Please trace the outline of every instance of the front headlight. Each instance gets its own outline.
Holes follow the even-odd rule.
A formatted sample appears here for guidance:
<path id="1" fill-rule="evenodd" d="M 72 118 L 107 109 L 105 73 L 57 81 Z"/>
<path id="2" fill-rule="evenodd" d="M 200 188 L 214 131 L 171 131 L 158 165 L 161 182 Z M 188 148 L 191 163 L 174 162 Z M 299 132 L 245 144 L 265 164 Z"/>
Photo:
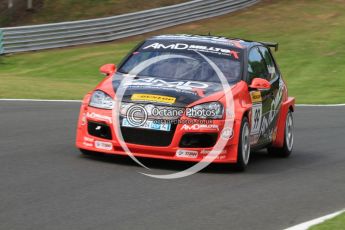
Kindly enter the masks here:
<path id="1" fill-rule="evenodd" d="M 98 90 L 94 91 L 91 97 L 91 99 L 89 105 L 90 106 L 98 108 L 112 110 L 114 106 L 114 102 L 112 98 L 107 94 L 102 91 Z"/>
<path id="2" fill-rule="evenodd" d="M 212 102 L 208 103 L 200 104 L 190 108 L 187 108 L 186 112 L 186 116 L 191 118 L 206 119 L 219 119 L 223 118 L 224 109 L 222 104 L 218 102 Z"/>

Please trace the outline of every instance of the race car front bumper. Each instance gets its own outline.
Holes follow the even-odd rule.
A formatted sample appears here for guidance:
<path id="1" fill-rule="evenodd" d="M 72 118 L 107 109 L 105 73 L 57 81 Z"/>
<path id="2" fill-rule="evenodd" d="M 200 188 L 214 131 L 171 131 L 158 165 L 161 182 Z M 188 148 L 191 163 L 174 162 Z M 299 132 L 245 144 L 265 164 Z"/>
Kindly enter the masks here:
<path id="1" fill-rule="evenodd" d="M 200 162 L 212 151 L 219 138 L 221 138 L 224 125 L 224 120 L 213 120 L 211 124 L 195 124 L 180 122 L 171 126 L 171 131 L 158 131 L 134 128 L 117 127 L 116 123 L 112 116 L 112 112 L 107 110 L 103 110 L 90 107 L 84 104 L 81 108 L 77 131 L 76 146 L 80 149 L 108 154 L 127 155 L 131 154 L 136 157 L 154 158 L 159 159 L 195 162 Z M 234 135 L 239 128 L 236 122 L 234 124 L 232 137 L 227 141 L 226 146 L 222 149 L 215 149 L 218 151 L 211 152 L 217 154 L 217 158 L 211 162 L 216 163 L 235 163 L 237 160 L 237 148 L 238 138 Z"/>

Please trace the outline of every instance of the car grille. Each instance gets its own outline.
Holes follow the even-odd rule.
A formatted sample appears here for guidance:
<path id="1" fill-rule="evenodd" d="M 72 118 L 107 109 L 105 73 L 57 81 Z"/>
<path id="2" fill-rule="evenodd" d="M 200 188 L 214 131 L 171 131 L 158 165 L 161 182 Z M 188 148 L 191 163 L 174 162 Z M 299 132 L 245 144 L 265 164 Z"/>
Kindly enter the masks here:
<path id="1" fill-rule="evenodd" d="M 182 138 L 179 145 L 180 147 L 189 148 L 208 148 L 212 147 L 216 144 L 218 136 L 218 134 L 216 133 L 188 133 L 190 134 L 185 134 Z"/>
<path id="2" fill-rule="evenodd" d="M 168 131 L 161 131 L 144 129 L 121 127 L 121 130 L 124 141 L 127 143 L 143 145 L 152 146 L 169 146 L 171 143 L 177 126 L 176 124 L 172 124 L 171 126 L 171 130 L 167 132 Z"/>

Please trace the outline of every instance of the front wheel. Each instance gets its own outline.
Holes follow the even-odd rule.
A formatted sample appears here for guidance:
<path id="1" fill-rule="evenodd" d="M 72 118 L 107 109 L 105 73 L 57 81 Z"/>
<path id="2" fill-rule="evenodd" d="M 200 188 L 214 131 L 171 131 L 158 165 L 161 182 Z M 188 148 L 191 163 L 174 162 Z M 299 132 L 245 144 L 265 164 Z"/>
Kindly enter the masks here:
<path id="1" fill-rule="evenodd" d="M 273 156 L 276 156 L 285 158 L 290 156 L 292 152 L 293 148 L 294 140 L 294 128 L 293 115 L 292 111 L 289 111 L 286 118 L 285 127 L 284 142 L 283 147 L 279 148 L 271 147 L 268 148 L 268 153 Z"/>
<path id="2" fill-rule="evenodd" d="M 240 136 L 238 147 L 238 153 L 237 162 L 235 165 L 235 169 L 238 171 L 243 171 L 246 169 L 249 162 L 251 148 L 250 150 L 250 128 L 248 120 L 248 118 L 244 117 L 242 121 L 241 127 Z"/>

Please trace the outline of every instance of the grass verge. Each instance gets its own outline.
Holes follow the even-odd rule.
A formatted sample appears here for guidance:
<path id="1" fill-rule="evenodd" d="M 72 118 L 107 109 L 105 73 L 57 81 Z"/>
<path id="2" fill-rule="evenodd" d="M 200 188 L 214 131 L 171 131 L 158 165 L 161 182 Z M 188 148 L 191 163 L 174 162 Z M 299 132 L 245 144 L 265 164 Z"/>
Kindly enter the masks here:
<path id="1" fill-rule="evenodd" d="M 39 0 L 34 2 L 34 11 L 25 11 L 25 2 L 15 2 L 16 9 L 12 17 L 0 14 L 0 26 L 15 26 L 50 23 L 97 18 L 117 15 L 160 7 L 171 5 L 187 1 L 188 0 L 119 0 L 60 0 L 56 1 L 50 0 Z"/>
<path id="2" fill-rule="evenodd" d="M 342 214 L 332 219 L 326 221 L 318 225 L 312 226 L 314 227 L 309 228 L 309 230 L 345 230 L 345 213 Z"/>
<path id="3" fill-rule="evenodd" d="M 210 32 L 215 35 L 222 35 L 230 37 L 241 37 L 256 40 L 276 41 L 280 43 L 280 49 L 276 56 L 284 76 L 287 81 L 291 95 L 296 97 L 298 103 L 316 103 L 321 104 L 345 102 L 345 30 L 345 0 L 315 0 L 311 1 L 291 0 L 271 1 L 267 0 L 257 5 L 235 13 L 183 25 L 110 43 L 99 44 L 79 47 L 20 54 L 0 58 L 0 98 L 36 98 L 59 99 L 81 99 L 84 94 L 95 86 L 102 78 L 98 71 L 99 66 L 105 63 L 116 63 L 139 41 L 154 34 L 177 33 L 183 33 L 206 34 Z"/>

